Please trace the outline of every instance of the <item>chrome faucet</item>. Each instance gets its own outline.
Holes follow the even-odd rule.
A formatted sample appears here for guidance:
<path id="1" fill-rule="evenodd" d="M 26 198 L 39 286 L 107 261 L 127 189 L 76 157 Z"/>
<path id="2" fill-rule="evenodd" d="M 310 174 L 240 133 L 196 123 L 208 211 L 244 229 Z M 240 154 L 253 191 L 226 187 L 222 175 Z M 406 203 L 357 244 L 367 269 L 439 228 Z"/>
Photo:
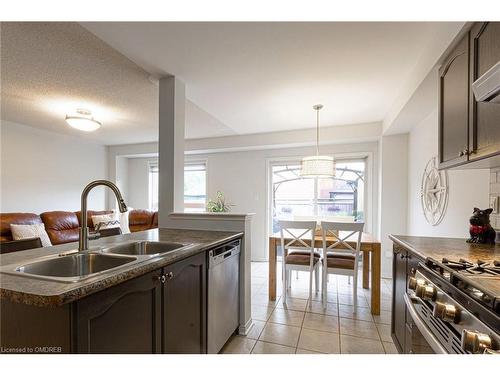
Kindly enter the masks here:
<path id="1" fill-rule="evenodd" d="M 99 186 L 106 186 L 110 188 L 114 193 L 118 202 L 118 207 L 120 212 L 123 213 L 127 211 L 127 207 L 123 199 L 120 191 L 117 186 L 113 183 L 109 181 L 105 180 L 97 180 L 89 183 L 84 189 L 81 195 L 81 225 L 79 233 L 79 251 L 88 250 L 88 238 L 87 215 L 87 197 L 89 193 L 94 187 Z"/>

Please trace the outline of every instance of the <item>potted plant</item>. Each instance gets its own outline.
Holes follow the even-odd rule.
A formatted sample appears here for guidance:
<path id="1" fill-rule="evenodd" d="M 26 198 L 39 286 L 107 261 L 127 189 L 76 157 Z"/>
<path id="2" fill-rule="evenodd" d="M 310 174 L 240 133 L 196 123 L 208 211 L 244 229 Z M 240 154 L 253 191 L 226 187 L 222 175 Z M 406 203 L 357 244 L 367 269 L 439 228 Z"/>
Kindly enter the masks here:
<path id="1" fill-rule="evenodd" d="M 225 203 L 225 198 L 222 192 L 218 191 L 217 192 L 217 198 L 214 200 L 209 199 L 208 203 L 207 204 L 207 211 L 210 212 L 229 212 L 231 208 L 233 205 Z"/>

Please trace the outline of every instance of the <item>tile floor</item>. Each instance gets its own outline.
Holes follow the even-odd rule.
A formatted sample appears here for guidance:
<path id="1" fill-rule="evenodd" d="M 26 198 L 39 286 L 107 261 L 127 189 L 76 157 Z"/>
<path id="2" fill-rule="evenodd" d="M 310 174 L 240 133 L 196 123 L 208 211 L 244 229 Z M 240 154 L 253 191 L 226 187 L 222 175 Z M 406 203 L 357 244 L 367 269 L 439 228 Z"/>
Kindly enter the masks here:
<path id="1" fill-rule="evenodd" d="M 328 304 L 325 311 L 322 306 L 321 293 L 313 295 L 312 302 L 308 304 L 308 273 L 299 273 L 298 278 L 293 273 L 291 289 L 286 307 L 281 301 L 281 275 L 278 271 L 278 301 L 268 301 L 268 264 L 264 262 L 252 262 L 252 317 L 255 325 L 247 337 L 238 335 L 233 336 L 223 348 L 221 353 L 256 354 L 319 354 L 323 353 L 350 354 L 396 354 L 397 350 L 390 336 L 390 329 L 392 282 L 390 279 L 382 279 L 381 302 L 381 315 L 373 316 L 370 311 L 370 291 L 362 289 L 359 281 L 357 309 L 352 304 L 352 287 L 345 276 L 330 275 L 327 298 Z M 278 270 L 282 269 L 278 263 Z"/>

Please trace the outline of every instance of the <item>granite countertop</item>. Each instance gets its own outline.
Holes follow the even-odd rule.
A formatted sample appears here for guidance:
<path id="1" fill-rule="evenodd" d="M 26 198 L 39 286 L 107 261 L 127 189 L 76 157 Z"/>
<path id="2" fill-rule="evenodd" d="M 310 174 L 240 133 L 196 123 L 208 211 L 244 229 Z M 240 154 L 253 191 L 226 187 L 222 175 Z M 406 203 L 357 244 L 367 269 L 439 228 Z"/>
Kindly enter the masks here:
<path id="1" fill-rule="evenodd" d="M 154 229 L 145 231 L 104 238 L 89 242 L 92 250 L 133 241 L 176 242 L 191 246 L 153 257 L 138 264 L 126 265 L 117 270 L 104 273 L 91 278 L 71 283 L 0 273 L 0 298 L 22 303 L 39 306 L 58 306 L 75 301 L 89 295 L 186 258 L 228 241 L 241 237 L 244 233 L 238 232 L 228 232 L 174 229 Z M 36 258 L 54 255 L 73 250 L 78 248 L 78 242 L 49 247 L 22 251 L 0 255 L 0 265 L 2 269 L 6 266 L 26 262 L 33 262 Z"/>
<path id="2" fill-rule="evenodd" d="M 465 238 L 448 238 L 426 237 L 395 235 L 390 235 L 389 238 L 396 243 L 406 248 L 422 258 L 431 258 L 440 262 L 444 256 L 451 260 L 456 260 L 463 259 L 475 263 L 479 260 L 491 263 L 495 260 L 500 261 L 500 244 L 490 245 L 477 244 L 467 243 Z"/>

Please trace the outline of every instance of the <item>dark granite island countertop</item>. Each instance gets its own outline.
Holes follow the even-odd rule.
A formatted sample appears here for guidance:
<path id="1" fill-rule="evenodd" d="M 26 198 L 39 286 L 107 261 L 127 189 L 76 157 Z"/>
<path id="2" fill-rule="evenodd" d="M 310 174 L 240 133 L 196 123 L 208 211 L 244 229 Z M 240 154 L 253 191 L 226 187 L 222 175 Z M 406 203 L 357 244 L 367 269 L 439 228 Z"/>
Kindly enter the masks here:
<path id="1" fill-rule="evenodd" d="M 453 260 L 463 259 L 475 263 L 479 260 L 491 263 L 495 260 L 500 260 L 500 244 L 490 245 L 477 244 L 467 243 L 465 238 L 449 238 L 427 237 L 396 235 L 390 235 L 389 238 L 395 243 L 406 248 L 422 258 L 431 258 L 437 261 L 441 261 L 443 257 Z"/>
<path id="2" fill-rule="evenodd" d="M 80 281 L 69 283 L 9 274 L 0 273 L 0 297 L 15 302 L 39 306 L 58 306 L 69 303 L 128 280 L 155 270 L 204 251 L 210 248 L 242 236 L 242 232 L 230 232 L 172 229 L 153 229 L 151 230 L 103 238 L 90 243 L 91 251 L 106 247 L 134 241 L 176 242 L 191 246 L 153 257 L 145 261 L 111 271 Z M 36 249 L 0 255 L 0 264 L 2 268 L 24 262 L 31 262 L 38 258 L 67 252 L 78 248 L 77 242 L 49 247 Z"/>

